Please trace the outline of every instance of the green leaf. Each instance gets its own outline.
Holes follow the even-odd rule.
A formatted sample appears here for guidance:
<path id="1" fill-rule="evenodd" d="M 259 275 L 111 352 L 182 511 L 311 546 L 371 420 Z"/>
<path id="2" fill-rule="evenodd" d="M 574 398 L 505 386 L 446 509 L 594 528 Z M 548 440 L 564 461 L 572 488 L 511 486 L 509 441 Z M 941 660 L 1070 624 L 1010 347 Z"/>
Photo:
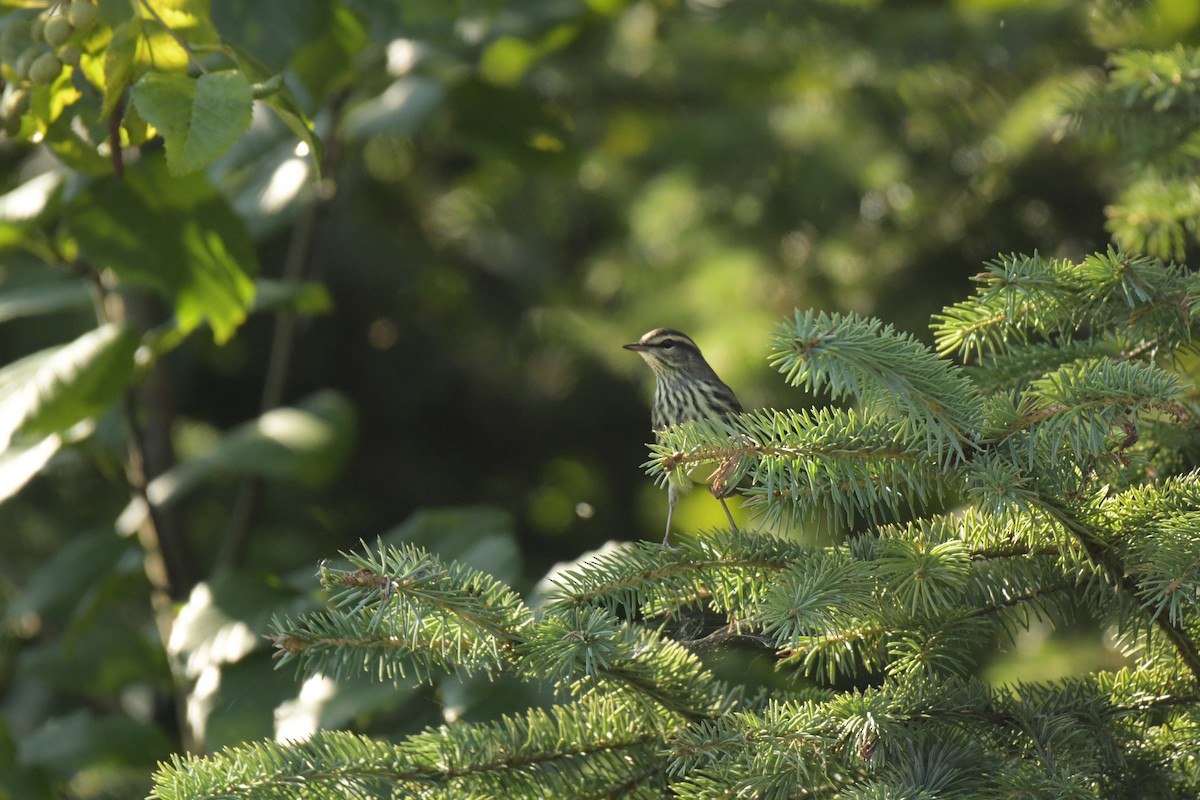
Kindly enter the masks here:
<path id="1" fill-rule="evenodd" d="M 130 19 L 114 27 L 112 37 L 105 50 L 104 73 L 104 94 L 102 108 L 102 117 L 108 118 L 124 98 L 126 89 L 132 80 L 141 29 L 138 21 Z"/>
<path id="2" fill-rule="evenodd" d="M 226 71 L 202 74 L 197 80 L 181 74 L 148 72 L 133 86 L 132 97 L 142 116 L 159 130 L 165 140 L 168 164 L 173 175 L 181 175 L 206 167 L 226 152 L 249 128 L 252 114 L 253 94 L 250 83 L 239 70 Z"/>
<path id="3" fill-rule="evenodd" d="M 22 183 L 0 197 L 0 219 L 20 229 L 20 225 L 33 222 L 56 206 L 56 200 L 60 193 L 65 177 L 61 171 L 52 169 L 42 173 Z M 12 234 L 6 233 L 0 241 L 4 246 L 17 243 L 9 239 L 17 234 L 15 230 Z"/>
<path id="4" fill-rule="evenodd" d="M 114 764 L 152 764 L 155 760 L 165 758 L 173 748 L 164 733 L 152 724 L 144 724 L 127 717 L 116 715 L 101 717 L 88 710 L 78 710 L 67 715 L 53 718 L 23 738 L 19 746 L 19 759 L 23 764 L 39 766 L 63 777 L 72 776 L 89 765 Z"/>
<path id="5" fill-rule="evenodd" d="M 134 370 L 134 353 L 139 343 L 137 332 L 126 326 L 109 324 L 88 332 L 71 343 L 39 352 L 0 369 L 0 444 L 6 447 L 15 434 L 45 435 L 64 431 L 80 421 L 100 414 L 129 386 Z"/>
<path id="6" fill-rule="evenodd" d="M 210 14 L 210 0 L 141 0 L 151 6 L 171 31 L 190 44 L 209 44 L 218 41 L 219 37 L 215 28 L 209 20 Z"/>
<path id="7" fill-rule="evenodd" d="M 213 21 L 224 41 L 254 53 L 273 72 L 283 71 L 303 47 L 330 30 L 334 4 L 321 0 L 223 0 L 212 4 L 211 12 Z"/>
<path id="8" fill-rule="evenodd" d="M 162 158 L 148 155 L 127 170 L 123 180 L 111 176 L 95 181 L 73 197 L 63 212 L 67 234 L 75 237 L 84 256 L 98 267 L 115 271 L 121 278 L 157 291 L 173 304 L 180 329 L 185 333 L 207 320 L 218 343 L 227 341 L 244 320 L 255 290 L 250 276 L 257 271 L 256 251 L 243 224 L 202 172 L 179 177 L 170 175 Z"/>
<path id="9" fill-rule="evenodd" d="M 326 287 L 318 282 L 260 279 L 255 282 L 256 287 L 253 308 L 254 312 L 273 311 L 285 311 L 297 314 L 326 314 L 333 310 L 333 301 Z M 4 308 L 0 302 L 0 312 Z"/>
<path id="10" fill-rule="evenodd" d="M 353 84 L 359 75 L 358 58 L 369 43 L 369 35 L 356 15 L 348 9 L 335 6 L 328 22 L 317 37 L 311 37 L 292 57 L 291 68 L 304 84 L 315 103 L 324 103 L 338 91 Z"/>
<path id="11" fill-rule="evenodd" d="M 279 679 L 265 652 L 267 641 L 262 637 L 274 615 L 308 610 L 313 600 L 286 588 L 273 576 L 235 570 L 221 570 L 210 580 L 196 586 L 179 612 L 166 651 L 190 679 L 219 673 L 216 685 L 194 685 L 188 700 L 189 718 L 204 742 L 211 747 L 230 745 L 246 739 L 272 735 L 274 712 L 279 704 L 296 695 L 293 681 Z"/>
<path id="12" fill-rule="evenodd" d="M 396 81 L 377 97 L 354 108 L 345 115 L 344 126 L 347 138 L 353 142 L 383 133 L 397 135 L 411 135 L 416 133 L 430 116 L 445 101 L 446 93 L 444 86 L 440 82 L 422 76 L 407 76 Z"/>
<path id="13" fill-rule="evenodd" d="M 113 170 L 112 162 L 99 151 L 98 146 L 102 140 L 95 135 L 96 121 L 100 119 L 98 115 L 100 104 L 98 97 L 87 96 L 72 105 L 65 113 L 58 116 L 45 132 L 45 144 L 60 162 L 71 169 L 95 175 L 107 174 Z M 90 130 L 88 122 L 93 123 Z"/>
<path id="14" fill-rule="evenodd" d="M 538 47 L 524 40 L 513 36 L 502 36 L 492 43 L 485 49 L 480 62 L 480 72 L 486 81 L 507 87 L 516 85 L 539 56 Z"/>
<path id="15" fill-rule="evenodd" d="M 12 624 L 29 614 L 62 622 L 68 621 L 74 610 L 86 604 L 87 597 L 112 574 L 117 573 L 119 560 L 136 546 L 130 539 L 116 536 L 110 529 L 85 535 L 70 541 L 25 579 L 20 591 L 9 606 L 5 615 L 6 622 Z"/>
<path id="16" fill-rule="evenodd" d="M 23 440 L 17 443 L 12 443 L 0 453 L 0 503 L 16 494 L 19 490 L 41 471 L 61 446 L 62 440 L 58 434 L 52 434 L 39 440 L 28 442 Z"/>
<path id="17" fill-rule="evenodd" d="M 209 667 L 237 662 L 255 650 L 265 648 L 267 643 L 260 634 L 266 630 L 273 614 L 296 611 L 296 595 L 267 580 L 262 576 L 233 570 L 219 572 L 209 581 L 197 585 L 179 612 L 167 646 L 168 655 L 181 661 L 186 674 L 193 678 Z"/>
<path id="18" fill-rule="evenodd" d="M 287 83 L 283 82 L 276 91 L 258 99 L 266 106 L 291 130 L 298 140 L 307 144 L 316 170 L 319 177 L 323 161 L 323 143 L 314 131 L 312 122 L 293 94 Z M 252 81 L 252 92 L 256 83 L 270 82 L 279 77 L 279 73 L 260 61 L 254 53 L 238 46 L 227 43 L 227 47 L 236 60 L 238 67 L 247 78 Z"/>
<path id="19" fill-rule="evenodd" d="M 198 458 L 180 464 L 149 483 L 148 492 L 153 502 L 164 504 L 174 501 L 215 474 L 260 476 L 278 480 L 293 480 L 309 485 L 320 485 L 336 475 L 352 443 L 355 426 L 354 410 L 346 398 L 334 391 L 324 391 L 312 396 L 298 406 L 275 409 L 232 430 L 209 452 Z"/>
<path id="20" fill-rule="evenodd" d="M 89 290 L 83 283 L 75 281 L 56 281 L 6 291 L 0 295 L 0 322 L 21 318 L 65 311 L 74 311 L 87 308 L 91 302 Z"/>

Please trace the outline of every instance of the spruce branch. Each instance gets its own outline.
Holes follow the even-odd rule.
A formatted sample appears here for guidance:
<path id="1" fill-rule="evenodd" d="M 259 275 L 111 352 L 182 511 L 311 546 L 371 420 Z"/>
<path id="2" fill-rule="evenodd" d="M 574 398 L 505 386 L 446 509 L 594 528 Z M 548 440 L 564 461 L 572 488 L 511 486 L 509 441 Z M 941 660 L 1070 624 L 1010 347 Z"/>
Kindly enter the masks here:
<path id="1" fill-rule="evenodd" d="M 1184 172 L 1195 164 L 1197 157 L 1197 136 L 1200 124 L 1200 49 L 1178 44 L 1170 50 L 1154 51 L 1131 49 L 1111 55 L 1105 80 L 1086 84 L 1069 99 L 1068 108 L 1072 121 L 1085 136 L 1095 138 L 1105 135 L 1118 135 L 1125 145 L 1122 149 L 1123 156 L 1133 163 L 1153 166 L 1164 172 Z"/>
<path id="2" fill-rule="evenodd" d="M 332 593 L 333 608 L 294 619 L 275 618 L 273 639 L 281 665 L 296 659 L 309 674 L 325 672 L 340 676 L 355 673 L 371 674 L 394 681 L 410 673 L 425 682 L 435 674 L 455 670 L 493 674 L 513 665 L 513 648 L 524 639 L 523 629 L 532 622 L 532 613 L 511 589 L 483 573 L 455 563 L 448 564 L 415 546 L 385 547 L 380 542 L 374 552 L 341 554 L 357 569 L 349 570 L 322 568 L 322 582 Z"/>
<path id="3" fill-rule="evenodd" d="M 675 551 L 645 541 L 588 559 L 577 568 L 556 575 L 543 614 L 558 614 L 584 606 L 599 606 L 613 614 L 624 613 L 652 618 L 685 608 L 705 606 L 717 612 L 740 618 L 747 617 L 759 601 L 772 577 L 813 552 L 813 548 L 775 537 L 746 532 L 713 531 L 696 538 L 681 538 Z"/>
<path id="4" fill-rule="evenodd" d="M 698 658 L 680 645 L 643 628 L 619 622 L 601 609 L 592 608 L 545 618 L 536 625 L 523 649 L 530 673 L 570 687 L 579 697 L 594 693 L 625 696 L 632 702 L 663 709 L 691 721 L 713 717 L 722 712 L 730 701 L 728 690 L 716 680 Z"/>
<path id="5" fill-rule="evenodd" d="M 777 330 L 770 364 L 782 372 L 790 383 L 814 392 L 827 391 L 834 401 L 844 397 L 857 399 L 870 415 L 879 414 L 900 422 L 902 436 L 920 438 L 938 463 L 946 463 L 952 457 L 962 460 L 970 449 L 982 414 L 973 385 L 957 367 L 933 353 L 909 334 L 900 333 L 877 320 L 848 315 L 809 312 L 799 313 Z"/>
<path id="6" fill-rule="evenodd" d="M 309 741 L 287 744 L 264 742 L 228 749 L 207 758 L 174 756 L 170 764 L 159 765 L 153 797 L 162 800 L 196 800 L 214 797 L 257 799 L 408 795 L 425 797 L 542 796 L 661 797 L 662 761 L 658 751 L 662 735 L 646 725 L 644 713 L 610 699 L 593 697 L 547 709 L 536 709 L 487 724 L 445 726 L 413 735 L 395 745 L 344 732 L 319 731 Z M 620 733 L 593 724 L 598 718 L 619 726 Z"/>
<path id="7" fill-rule="evenodd" d="M 694 422 L 669 428 L 650 449 L 652 459 L 645 464 L 648 474 L 661 477 L 673 470 L 687 471 L 703 464 L 736 462 L 736 472 L 749 478 L 753 486 L 745 492 L 752 506 L 761 509 L 768 524 L 787 518 L 824 517 L 850 522 L 859 516 L 878 522 L 886 515 L 915 512 L 946 491 L 956 476 L 940 468 L 923 435 L 903 420 L 832 408 L 747 413 L 719 421 Z"/>
<path id="8" fill-rule="evenodd" d="M 1182 267 L 1142 255 L 1131 255 L 1111 247 L 1103 253 L 1094 253 L 1078 263 L 1062 260 L 1046 260 L 1037 254 L 1004 256 L 988 263 L 986 271 L 974 279 L 982 286 L 971 299 L 952 305 L 933 318 L 937 353 L 987 363 L 994 357 L 1041 342 L 1063 346 L 1077 336 L 1088 342 L 1103 342 L 1107 336 L 1135 345 L 1152 340 L 1168 350 L 1190 341 L 1195 278 Z"/>
<path id="9" fill-rule="evenodd" d="M 1104 570 L 1108 582 L 1111 587 L 1135 599 L 1143 595 L 1142 589 L 1128 573 L 1117 551 L 1099 532 L 1088 525 L 1085 518 L 1069 507 L 1049 498 L 1044 498 L 1041 505 L 1074 536 L 1078 539 L 1092 561 Z M 1153 621 L 1175 650 L 1196 681 L 1200 683 L 1200 651 L 1192 634 L 1183 626 L 1160 614 L 1153 614 Z"/>
<path id="10" fill-rule="evenodd" d="M 1150 364 L 1095 359 L 1071 363 L 1044 375 L 1031 383 L 1021 397 L 1013 418 L 995 420 L 996 426 L 989 432 L 988 443 L 1011 441 L 1019 433 L 1029 433 L 1012 452 L 1027 469 L 1042 461 L 1054 462 L 1060 459 L 1059 450 L 1068 450 L 1072 460 L 1083 461 L 1113 451 L 1115 442 L 1127 448 L 1136 438 L 1134 415 L 1139 412 L 1160 412 L 1185 420 L 1188 415 L 1179 403 L 1182 385 L 1178 377 Z"/>

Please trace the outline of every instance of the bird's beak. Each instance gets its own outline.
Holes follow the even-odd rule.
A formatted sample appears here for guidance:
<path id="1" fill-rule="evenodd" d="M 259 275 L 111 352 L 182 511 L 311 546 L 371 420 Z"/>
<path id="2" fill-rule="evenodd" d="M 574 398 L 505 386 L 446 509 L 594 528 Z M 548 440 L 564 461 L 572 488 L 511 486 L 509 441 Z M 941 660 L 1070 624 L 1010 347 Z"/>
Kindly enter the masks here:
<path id="1" fill-rule="evenodd" d="M 644 345 L 640 343 L 631 343 L 623 345 L 623 348 L 637 352 L 645 352 L 649 350 L 648 346 Z"/>

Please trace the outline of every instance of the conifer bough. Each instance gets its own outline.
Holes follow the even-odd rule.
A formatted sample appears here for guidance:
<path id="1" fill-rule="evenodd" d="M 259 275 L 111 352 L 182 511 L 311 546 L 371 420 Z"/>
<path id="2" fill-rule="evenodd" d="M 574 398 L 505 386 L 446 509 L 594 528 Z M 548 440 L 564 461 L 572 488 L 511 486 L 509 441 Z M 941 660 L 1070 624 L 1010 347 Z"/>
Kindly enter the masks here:
<path id="1" fill-rule="evenodd" d="M 669 427 L 652 448 L 651 474 L 735 457 L 750 483 L 744 492 L 760 516 L 755 530 L 682 536 L 675 551 L 642 541 L 588 557 L 554 575 L 551 593 L 535 605 L 481 571 L 445 562 L 418 548 L 375 545 L 347 556 L 349 568 L 322 570 L 330 608 L 273 623 L 280 661 L 311 674 L 433 681 L 477 674 L 555 690 L 554 701 L 488 722 L 449 724 L 388 743 L 347 733 L 321 732 L 306 742 L 251 744 L 165 763 L 156 777 L 155 798 L 460 797 L 973 797 L 1200 797 L 1195 741 L 1200 711 L 1200 511 L 1195 387 L 1187 371 L 1198 279 L 1182 268 L 1112 250 L 1075 262 L 1013 255 L 989 263 L 973 296 L 936 317 L 934 350 L 880 322 L 851 315 L 799 313 L 778 327 L 771 359 L 790 384 L 839 400 L 839 407 L 745 413 Z M 1109 631 L 1124 665 L 1058 681 L 991 686 L 978 676 L 984 655 L 1038 621 L 1056 627 L 1082 618 Z M 840 544 L 821 547 L 764 533 L 761 525 L 818 518 L 840 520 L 848 534 Z M 782 683 L 752 677 L 761 661 L 772 662 Z M 742 658 L 744 670 L 714 669 L 726 658 Z"/>

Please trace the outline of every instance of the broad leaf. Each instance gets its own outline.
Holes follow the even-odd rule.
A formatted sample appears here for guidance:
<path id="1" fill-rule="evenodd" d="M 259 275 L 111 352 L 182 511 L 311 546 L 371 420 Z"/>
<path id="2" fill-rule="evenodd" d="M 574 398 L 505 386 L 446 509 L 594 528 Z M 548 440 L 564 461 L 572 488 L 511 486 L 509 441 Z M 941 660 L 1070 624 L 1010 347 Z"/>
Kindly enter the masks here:
<path id="1" fill-rule="evenodd" d="M 276 582 L 267 582 L 262 576 L 236 571 L 222 571 L 206 582 L 198 584 L 191 592 L 187 602 L 180 610 L 172 629 L 166 652 L 179 661 L 187 677 L 196 678 L 208 667 L 237 662 L 254 650 L 267 647 L 262 634 L 275 614 L 293 611 L 306 604 L 292 591 L 284 589 Z"/>
<path id="2" fill-rule="evenodd" d="M 284 311 L 297 314 L 327 314 L 333 309 L 333 301 L 326 287 L 322 284 L 314 282 L 259 279 L 256 283 L 255 299 L 252 311 L 258 312 L 275 312 Z M 0 303 L 0 313 L 4 304 Z"/>
<path id="3" fill-rule="evenodd" d="M 87 333 L 69 344 L 39 352 L 0 369 L 0 446 L 7 447 L 15 434 L 45 435 L 64 431 L 80 421 L 100 414 L 129 386 L 134 370 L 134 354 L 139 342 L 137 334 L 132 328 L 114 324 L 108 324 Z"/>
<path id="4" fill-rule="evenodd" d="M 65 715 L 48 719 L 43 725 L 22 737 L 19 746 L 19 759 L 24 764 L 39 767 L 54 774 L 69 778 L 88 766 L 104 765 L 152 765 L 156 759 L 165 759 L 172 749 L 172 744 L 162 730 L 153 724 L 140 722 L 126 716 L 115 714 L 101 716 L 89 710 L 81 709 Z"/>
<path id="5" fill-rule="evenodd" d="M 156 290 L 173 304 L 181 331 L 188 332 L 201 322 L 208 321 L 219 344 L 229 339 L 244 320 L 255 290 L 250 275 L 257 271 L 256 253 L 243 224 L 202 172 L 179 177 L 170 175 L 162 158 L 148 155 L 127 170 L 123 180 L 111 177 L 96 180 L 72 198 L 64 212 L 67 233 L 75 237 L 84 256 L 96 266 L 114 271 L 123 279 Z"/>
<path id="6" fill-rule="evenodd" d="M 23 441 L 12 443 L 0 453 L 0 503 L 13 496 L 41 471 L 61 446 L 62 438 L 57 434 L 52 434 L 41 439 L 27 443 Z"/>
<path id="7" fill-rule="evenodd" d="M 132 91 L 133 100 L 142 116 L 159 130 L 165 140 L 168 164 L 172 174 L 181 175 L 206 167 L 226 152 L 249 128 L 252 114 L 253 98 L 251 86 L 241 72 L 234 70 L 202 74 L 197 80 L 182 74 L 149 72 L 136 83 Z"/>
<path id="8" fill-rule="evenodd" d="M 334 391 L 321 391 L 296 407 L 277 408 L 232 430 L 209 452 L 198 458 L 181 463 L 153 480 L 148 487 L 148 496 L 155 504 L 169 504 L 215 475 L 250 475 L 317 485 L 326 482 L 336 475 L 352 444 L 355 426 L 354 410 L 346 398 Z M 123 517 L 122 529 L 131 518 Z M 132 514 L 136 510 L 132 507 L 125 513 Z"/>
<path id="9" fill-rule="evenodd" d="M 419 131 L 429 117 L 445 101 L 446 93 L 442 84 L 432 79 L 419 76 L 409 76 L 397 80 L 380 95 L 352 109 L 346 116 L 344 124 L 347 138 L 354 141 L 385 133 L 396 135 L 412 135 Z"/>
<path id="10" fill-rule="evenodd" d="M 58 280 L 6 291 L 0 294 L 0 322 L 21 318 L 65 311 L 76 311 L 88 308 L 91 302 L 90 294 L 86 285 L 82 282 Z"/>
<path id="11" fill-rule="evenodd" d="M 112 37 L 105 51 L 103 116 L 107 118 L 117 107 L 123 98 L 125 90 L 147 72 L 185 74 L 190 64 L 188 53 L 175 38 L 176 32 L 167 30 L 154 19 L 132 18 L 114 25 Z"/>
<path id="12" fill-rule="evenodd" d="M 36 614 L 41 618 L 61 624 L 68 622 L 82 610 L 87 608 L 98 588 L 120 572 L 119 561 L 137 546 L 129 539 L 116 536 L 110 528 L 96 533 L 86 534 L 71 540 L 25 578 L 20 590 L 7 609 L 5 618 L 11 625 L 26 615 Z"/>
<path id="13" fill-rule="evenodd" d="M 322 0 L 223 0 L 212 5 L 212 19 L 225 42 L 233 44 L 253 53 L 273 72 L 279 72 L 286 68 L 300 49 L 329 29 L 332 21 L 332 4 Z"/>
<path id="14" fill-rule="evenodd" d="M 256 54 L 234 44 L 226 43 L 240 70 L 252 83 L 252 91 L 256 91 L 255 98 L 272 110 L 279 119 L 290 129 L 297 139 L 307 144 L 313 165 L 319 174 L 323 160 L 323 144 L 314 131 L 312 122 L 293 94 L 287 83 L 280 80 L 280 73 L 258 59 Z M 262 91 L 264 87 L 275 85 L 274 91 Z"/>

